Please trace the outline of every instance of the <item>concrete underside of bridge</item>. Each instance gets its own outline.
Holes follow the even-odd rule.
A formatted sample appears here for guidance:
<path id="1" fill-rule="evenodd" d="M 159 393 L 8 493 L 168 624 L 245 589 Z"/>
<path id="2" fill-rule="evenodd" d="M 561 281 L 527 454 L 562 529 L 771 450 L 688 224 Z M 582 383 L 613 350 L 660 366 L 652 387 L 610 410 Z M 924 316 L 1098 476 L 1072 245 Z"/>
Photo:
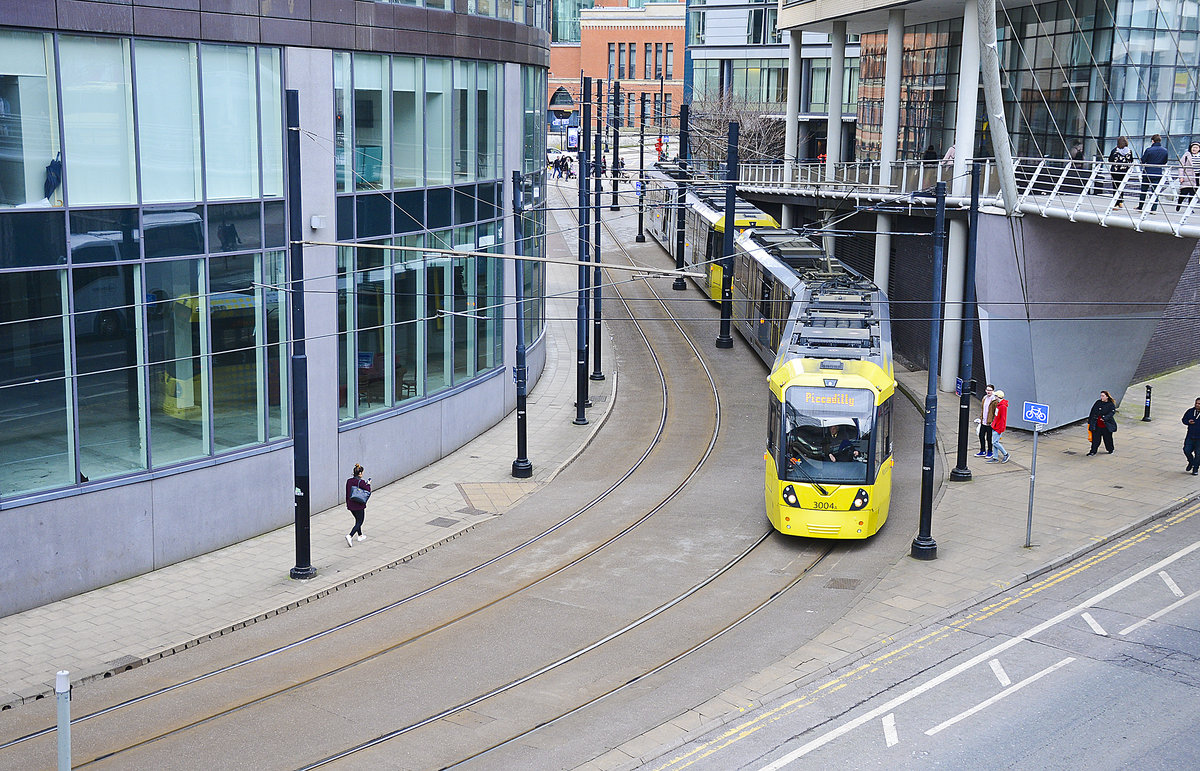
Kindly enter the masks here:
<path id="1" fill-rule="evenodd" d="M 1196 240 L 1041 217 L 980 214 L 976 282 L 979 323 L 973 377 L 1004 390 L 1010 402 L 1009 426 L 1032 431 L 1033 425 L 1021 420 L 1021 405 L 1027 401 L 1050 405 L 1051 428 L 1084 419 L 1103 388 L 1124 404 L 1125 420 L 1141 418 L 1142 393 L 1123 399 L 1197 246 Z M 932 243 L 932 218 L 914 212 L 894 217 L 888 293 L 892 301 L 893 341 L 898 357 L 918 367 L 928 367 Z M 837 257 L 873 278 L 875 214 L 862 212 L 845 216 L 848 202 L 841 202 L 838 228 L 845 234 L 835 239 Z M 1190 323 L 1182 335 L 1156 335 L 1157 344 L 1180 349 L 1152 359 L 1192 363 L 1200 354 L 1200 343 Z M 815 223 L 821 219 L 816 199 L 754 196 L 755 203 L 776 216 L 784 200 L 793 205 L 797 223 Z M 953 209 L 947 216 L 965 220 L 967 212 Z M 1196 299 L 1189 294 L 1176 302 Z M 1194 308 L 1184 314 L 1194 318 Z"/>
<path id="2" fill-rule="evenodd" d="M 1085 418 L 1102 388 L 1121 399 L 1197 244 L 1192 240 L 1037 217 L 1010 217 L 981 214 L 976 283 L 984 362 L 988 380 L 1005 391 L 1010 403 L 1009 424 L 1032 430 L 1032 425 L 1020 419 L 1020 406 L 1026 401 L 1050 405 L 1050 428 Z M 1126 420 L 1134 415 L 1126 401 Z M 1131 404 L 1140 406 L 1140 395 Z"/>

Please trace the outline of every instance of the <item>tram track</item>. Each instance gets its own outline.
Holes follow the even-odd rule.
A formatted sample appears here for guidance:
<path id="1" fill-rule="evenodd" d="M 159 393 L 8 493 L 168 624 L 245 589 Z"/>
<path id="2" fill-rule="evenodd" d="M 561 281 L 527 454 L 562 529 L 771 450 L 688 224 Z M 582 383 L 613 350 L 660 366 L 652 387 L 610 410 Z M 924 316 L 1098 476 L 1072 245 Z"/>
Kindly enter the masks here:
<path id="1" fill-rule="evenodd" d="M 658 352 L 625 300 L 620 298 L 655 365 L 662 401 L 658 424 L 651 440 L 647 443 L 638 459 L 609 486 L 570 514 L 516 545 L 482 562 L 393 602 L 287 644 L 80 716 L 72 720 L 72 725 L 118 715 L 130 707 L 145 704 L 167 695 L 297 650 L 317 641 L 325 639 L 425 597 L 478 573 L 524 550 L 563 528 L 608 498 L 639 471 L 661 442 L 668 425 L 670 394 L 668 380 Z M 110 749 L 75 765 L 85 767 L 99 761 L 115 759 L 122 754 L 234 714 L 343 672 L 362 663 L 376 659 L 457 624 L 549 580 L 578 565 L 634 530 L 674 500 L 699 473 L 713 452 L 721 426 L 720 398 L 713 377 L 694 342 L 676 321 L 675 326 L 687 342 L 707 381 L 713 400 L 713 427 L 706 447 L 687 475 L 653 506 L 610 537 L 538 577 L 469 610 L 402 640 L 342 665 L 268 693 L 191 721 L 118 749 Z M 0 743 L 0 752 L 54 733 L 55 728 L 49 727 Z M 664 302 L 661 306 L 670 314 Z"/>

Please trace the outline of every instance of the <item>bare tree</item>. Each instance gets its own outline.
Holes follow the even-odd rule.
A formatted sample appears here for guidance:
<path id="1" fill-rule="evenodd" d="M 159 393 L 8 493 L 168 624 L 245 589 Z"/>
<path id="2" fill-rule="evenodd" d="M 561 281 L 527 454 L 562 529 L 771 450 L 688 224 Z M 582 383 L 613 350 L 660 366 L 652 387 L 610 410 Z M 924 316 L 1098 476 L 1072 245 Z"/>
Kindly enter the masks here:
<path id="1" fill-rule="evenodd" d="M 690 153 L 692 157 L 715 168 L 726 159 L 728 144 L 728 127 L 730 123 L 739 123 L 739 136 L 738 151 L 741 162 L 757 163 L 782 159 L 784 154 L 785 122 L 781 117 L 764 112 L 765 105 L 736 96 L 725 95 L 718 98 L 692 103 L 690 119 Z"/>

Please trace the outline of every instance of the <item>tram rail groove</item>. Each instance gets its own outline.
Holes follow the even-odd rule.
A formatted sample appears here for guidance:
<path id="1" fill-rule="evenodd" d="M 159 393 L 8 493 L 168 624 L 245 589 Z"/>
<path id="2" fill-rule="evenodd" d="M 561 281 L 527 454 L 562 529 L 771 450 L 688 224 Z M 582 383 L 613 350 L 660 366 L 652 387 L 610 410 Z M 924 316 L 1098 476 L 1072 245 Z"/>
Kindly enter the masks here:
<path id="1" fill-rule="evenodd" d="M 117 713 L 128 708 L 290 651 L 340 632 L 433 593 L 483 570 L 525 549 L 564 527 L 609 497 L 634 475 L 661 443 L 668 421 L 670 388 L 658 354 L 627 302 L 624 307 L 655 363 L 663 401 L 658 425 L 652 438 L 636 461 L 606 489 L 571 514 L 515 546 L 472 567 L 398 600 L 287 644 L 72 719 L 71 726 Z M 681 482 L 648 511 L 602 542 L 550 571 L 468 611 L 347 664 L 294 683 L 289 686 L 199 719 L 123 748 L 77 763 L 75 767 L 84 767 L 204 724 L 284 694 L 384 655 L 451 626 L 501 602 L 530 589 L 579 564 L 634 530 L 678 496 L 701 470 L 715 448 L 721 424 L 720 400 L 713 377 L 695 344 L 677 321 L 672 321 L 680 334 L 684 336 L 708 380 L 714 403 L 713 429 L 707 446 L 699 459 Z M 56 726 L 49 727 L 0 743 L 1 751 L 56 732 Z M 353 578 L 348 584 L 362 580 L 366 575 Z M 321 592 L 322 597 L 331 592 L 332 588 Z M 394 564 L 411 560 L 411 556 Z"/>

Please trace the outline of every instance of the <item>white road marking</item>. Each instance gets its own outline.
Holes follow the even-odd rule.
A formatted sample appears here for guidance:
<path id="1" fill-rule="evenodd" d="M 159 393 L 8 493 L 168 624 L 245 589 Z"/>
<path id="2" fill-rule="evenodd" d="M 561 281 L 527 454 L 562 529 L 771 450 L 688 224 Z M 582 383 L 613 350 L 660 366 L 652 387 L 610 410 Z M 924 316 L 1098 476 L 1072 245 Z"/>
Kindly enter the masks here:
<path id="1" fill-rule="evenodd" d="M 961 713 L 926 731 L 926 735 L 931 736 L 977 713 L 1026 686 L 1074 661 L 1075 657 L 1067 657 L 1061 661 L 1022 681 L 1004 690 L 981 703 Z"/>
<path id="2" fill-rule="evenodd" d="M 890 700 L 884 704 L 817 737 L 788 754 L 763 767 L 758 771 L 778 771 L 807 754 L 844 735 L 866 723 L 927 692 L 983 661 L 996 657 L 1000 653 L 1068 619 L 1200 548 L 1200 540 L 1090 598 L 1081 604 L 1035 626 L 1018 636 L 1011 638 L 908 691 Z"/>
<path id="3" fill-rule="evenodd" d="M 998 659 L 992 659 L 989 663 L 992 670 L 1002 686 L 1006 687 L 1010 685 L 1011 681 Z"/>
<path id="4" fill-rule="evenodd" d="M 1120 631 L 1119 635 L 1124 635 L 1162 617 L 1198 597 L 1200 597 L 1200 592 L 1196 592 L 1181 599 L 1146 618 Z"/>
<path id="5" fill-rule="evenodd" d="M 1085 612 L 1081 614 L 1082 619 L 1085 621 L 1095 634 L 1103 636 L 1107 636 L 1107 632 L 1103 628 L 1091 615 L 1090 613 Z"/>
<path id="6" fill-rule="evenodd" d="M 1160 571 L 1159 575 L 1170 590 L 1176 597 L 1183 597 L 1184 593 L 1168 574 L 1164 571 Z"/>
<path id="7" fill-rule="evenodd" d="M 882 718 L 882 723 L 887 747 L 891 747 L 898 743 L 898 736 L 895 725 L 895 718 L 894 713 L 889 713 Z"/>

